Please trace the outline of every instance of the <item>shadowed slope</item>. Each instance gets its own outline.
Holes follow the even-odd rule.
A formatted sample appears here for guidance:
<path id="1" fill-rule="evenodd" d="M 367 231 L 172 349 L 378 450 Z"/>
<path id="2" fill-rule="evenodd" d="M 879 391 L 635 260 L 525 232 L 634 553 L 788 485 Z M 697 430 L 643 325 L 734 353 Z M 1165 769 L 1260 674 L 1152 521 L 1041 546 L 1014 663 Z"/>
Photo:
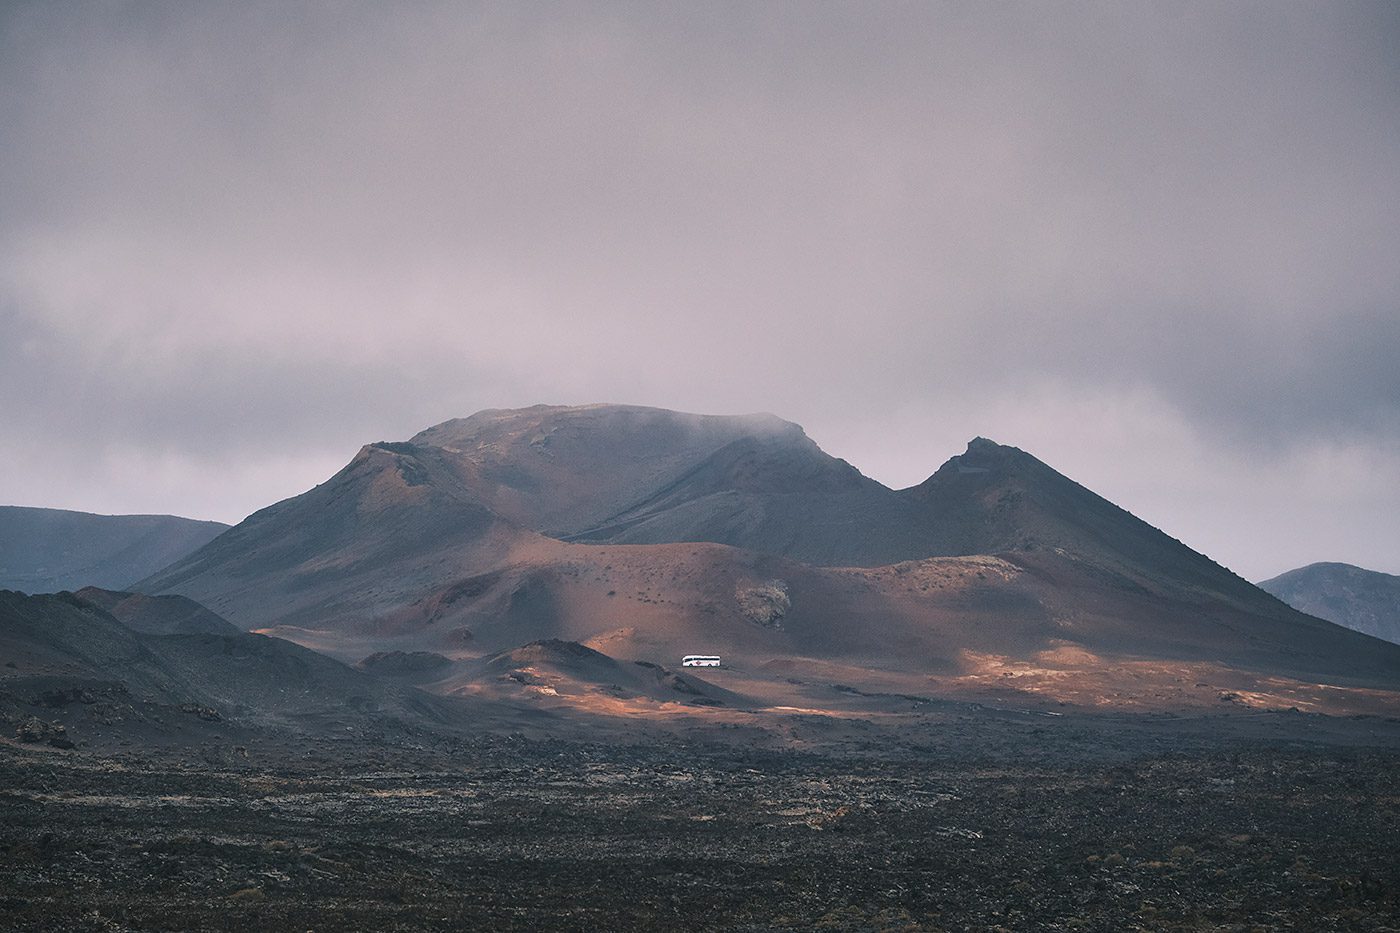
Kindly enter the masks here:
<path id="1" fill-rule="evenodd" d="M 388 684 L 293 643 L 253 633 L 156 635 L 134 632 L 100 607 L 69 594 L 31 597 L 0 590 L 0 654 L 7 662 L 0 670 L 0 717 L 11 721 L 28 714 L 36 702 L 49 710 L 45 715 L 65 715 L 73 740 L 128 733 L 169 734 L 225 728 L 286 728 L 334 734 L 346 726 L 400 729 L 446 723 L 460 714 L 450 703 L 405 687 Z"/>
<path id="2" fill-rule="evenodd" d="M 152 694 L 168 702 L 192 698 L 190 686 L 175 678 L 146 646 L 140 637 L 103 609 L 69 594 L 29 596 L 13 591 L 0 591 L 0 643 L 5 663 L 0 675 L 9 690 L 22 679 L 47 676 L 94 681 L 121 681 L 131 689 Z"/>
<path id="3" fill-rule="evenodd" d="M 576 542 L 643 544 L 692 541 L 723 543 L 827 566 L 871 566 L 943 552 L 938 532 L 892 490 L 864 476 L 852 466 L 825 453 L 803 434 L 770 437 L 745 437 L 721 448 L 668 486 L 603 523 L 570 536 Z"/>
<path id="4" fill-rule="evenodd" d="M 365 446 L 345 468 L 315 489 L 255 513 L 219 539 L 138 585 L 144 593 L 175 592 L 194 598 L 239 625 L 251 628 L 274 622 L 353 620 L 371 617 L 444 582 L 499 560 L 513 546 L 534 536 L 502 520 L 482 503 L 441 450 L 384 443 Z"/>
<path id="5" fill-rule="evenodd" d="M 1068 478 L 1022 450 L 978 438 L 969 443 L 966 453 L 952 458 L 925 482 L 901 493 L 937 531 L 945 553 L 966 554 L 1061 549 L 1154 591 L 1169 585 L 1177 597 L 1193 594 L 1208 600 L 1227 598 L 1273 616 L 1284 608 L 1251 584 L 1175 539 Z"/>

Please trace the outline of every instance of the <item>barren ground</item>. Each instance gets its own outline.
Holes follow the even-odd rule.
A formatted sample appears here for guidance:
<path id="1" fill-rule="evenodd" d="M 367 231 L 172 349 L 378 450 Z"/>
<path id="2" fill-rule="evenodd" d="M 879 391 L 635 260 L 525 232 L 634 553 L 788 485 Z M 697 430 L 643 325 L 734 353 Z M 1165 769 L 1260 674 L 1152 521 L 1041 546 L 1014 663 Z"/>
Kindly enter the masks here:
<path id="1" fill-rule="evenodd" d="M 1400 930 L 1400 725 L 1395 720 L 1231 713 L 1189 718 L 1000 715 L 970 710 L 821 741 L 797 728 L 790 741 L 813 751 L 761 747 L 742 737 L 672 735 L 625 746 L 499 738 L 403 745 L 280 741 L 137 754 L 0 745 L 0 927 L 18 930 L 653 929 Z"/>

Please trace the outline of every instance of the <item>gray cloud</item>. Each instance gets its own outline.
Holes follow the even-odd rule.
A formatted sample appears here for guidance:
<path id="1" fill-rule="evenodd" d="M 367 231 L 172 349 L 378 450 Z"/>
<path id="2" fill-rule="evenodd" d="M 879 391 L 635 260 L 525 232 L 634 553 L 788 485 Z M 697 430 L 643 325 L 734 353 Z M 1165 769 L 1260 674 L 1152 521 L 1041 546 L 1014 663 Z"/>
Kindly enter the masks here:
<path id="1" fill-rule="evenodd" d="M 1027 448 L 1248 574 L 1327 557 L 1400 570 L 1399 494 L 1374 478 L 1400 475 L 1400 138 L 1397 10 L 1390 4 L 993 5 L 975 4 L 438 5 L 112 4 L 81 6 L 28 3 L 0 11 L 0 431 L 13 440 L 0 462 L 5 499 L 112 510 L 165 509 L 228 519 L 311 484 L 361 444 L 486 406 L 613 399 L 711 411 L 772 410 L 802 422 L 828 448 L 891 484 L 915 483 L 976 432 Z M 1253 485 L 1288 503 L 1237 495 L 1228 492 Z M 1207 457 L 1210 482 L 1179 482 Z"/>

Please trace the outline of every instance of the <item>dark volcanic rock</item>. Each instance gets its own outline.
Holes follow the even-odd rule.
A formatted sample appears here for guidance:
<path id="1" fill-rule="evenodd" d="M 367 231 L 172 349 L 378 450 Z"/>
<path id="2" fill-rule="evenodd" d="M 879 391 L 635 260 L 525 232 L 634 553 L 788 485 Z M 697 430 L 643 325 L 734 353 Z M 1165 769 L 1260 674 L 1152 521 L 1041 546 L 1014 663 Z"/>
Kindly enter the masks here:
<path id="1" fill-rule="evenodd" d="M 386 652 L 377 652 L 361 660 L 356 666 L 363 670 L 379 675 L 393 677 L 414 676 L 431 673 L 451 666 L 453 662 L 449 658 L 433 652 L 421 651 L 407 652 L 395 650 Z"/>
<path id="2" fill-rule="evenodd" d="M 1366 741 L 1375 724 L 1356 724 L 1348 740 L 1331 746 L 1302 730 L 1285 742 L 1220 732 L 1213 718 L 1190 725 L 1090 717 L 1075 723 L 1013 724 L 987 715 L 873 735 L 867 747 L 830 754 L 707 745 L 686 739 L 610 744 L 495 740 L 436 755 L 374 744 L 290 742 L 279 757 L 258 745 L 245 757 L 225 747 L 197 761 L 145 754 L 140 759 L 50 755 L 22 748 L 0 755 L 5 820 L 0 833 L 0 926 L 15 931 L 114 929 L 163 930 L 1004 930 L 1103 931 L 1394 930 L 1400 899 L 1394 841 L 1400 834 L 1400 761 L 1392 729 Z"/>
<path id="3" fill-rule="evenodd" d="M 62 723 L 44 721 L 34 715 L 22 720 L 16 730 L 16 736 L 20 742 L 32 744 L 45 743 L 60 749 L 71 749 L 75 746 L 68 736 L 66 727 Z"/>
<path id="4" fill-rule="evenodd" d="M 201 720 L 209 722 L 218 722 L 222 718 L 218 712 L 214 708 L 193 703 L 188 703 L 180 705 L 180 712 L 194 716 Z"/>

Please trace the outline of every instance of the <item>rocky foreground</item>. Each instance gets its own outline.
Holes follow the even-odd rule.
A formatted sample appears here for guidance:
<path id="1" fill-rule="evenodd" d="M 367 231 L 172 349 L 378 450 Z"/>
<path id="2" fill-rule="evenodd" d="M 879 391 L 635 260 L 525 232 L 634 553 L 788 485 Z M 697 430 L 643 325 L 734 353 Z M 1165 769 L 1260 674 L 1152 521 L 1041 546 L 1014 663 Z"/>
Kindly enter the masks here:
<path id="1" fill-rule="evenodd" d="M 1214 716 L 1195 720 L 1088 718 L 1078 721 L 968 715 L 922 731 L 803 752 L 673 738 L 629 746 L 490 738 L 411 745 L 261 743 L 100 755 L 33 744 L 0 745 L 0 926 L 13 930 L 700 929 L 1394 930 L 1400 927 L 1400 722 L 1286 717 Z"/>

